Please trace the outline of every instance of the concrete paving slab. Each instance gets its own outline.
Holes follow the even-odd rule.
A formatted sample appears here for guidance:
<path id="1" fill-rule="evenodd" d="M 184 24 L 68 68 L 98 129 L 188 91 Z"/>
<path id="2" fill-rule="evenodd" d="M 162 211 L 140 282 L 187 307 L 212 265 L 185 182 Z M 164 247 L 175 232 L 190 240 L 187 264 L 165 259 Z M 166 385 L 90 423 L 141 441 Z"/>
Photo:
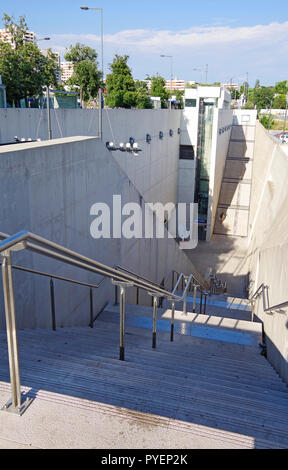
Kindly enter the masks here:
<path id="1" fill-rule="evenodd" d="M 25 413 L 21 418 L 4 412 L 0 412 L 0 449 L 144 449 L 203 449 L 207 448 L 218 449 L 254 448 L 254 439 L 249 437 L 215 429 L 191 423 L 184 423 L 178 420 L 174 420 L 90 401 L 61 395 L 41 390 L 37 394 L 37 399 L 30 407 L 29 412 Z M 0 382 L 0 402 L 4 402 L 9 394 L 7 384 Z"/>

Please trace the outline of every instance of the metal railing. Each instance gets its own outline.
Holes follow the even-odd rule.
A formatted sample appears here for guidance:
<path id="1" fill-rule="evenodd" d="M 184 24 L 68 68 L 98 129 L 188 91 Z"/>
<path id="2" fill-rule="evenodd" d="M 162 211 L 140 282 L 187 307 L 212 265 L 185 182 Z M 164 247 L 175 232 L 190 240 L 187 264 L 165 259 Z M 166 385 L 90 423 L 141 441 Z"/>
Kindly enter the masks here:
<path id="1" fill-rule="evenodd" d="M 251 320 L 254 321 L 255 308 L 256 300 L 260 297 L 262 297 L 263 307 L 264 314 L 265 313 L 269 313 L 279 311 L 277 312 L 283 313 L 283 308 L 288 308 L 288 301 L 278 304 L 271 306 L 269 306 L 270 301 L 269 300 L 269 296 L 268 292 L 269 286 L 268 286 L 263 283 L 262 283 L 255 292 L 249 300 L 249 301 L 251 305 L 251 316 L 252 316 Z"/>
<path id="2" fill-rule="evenodd" d="M 153 307 L 153 318 L 152 347 L 156 349 L 157 316 L 158 298 L 165 298 L 172 303 L 171 326 L 171 333 L 170 338 L 173 342 L 174 326 L 175 303 L 183 301 L 183 312 L 187 315 L 187 295 L 189 288 L 194 287 L 194 300 L 193 305 L 195 306 L 197 288 L 201 288 L 201 284 L 197 282 L 194 275 L 186 276 L 181 272 L 172 292 L 164 287 L 120 266 L 110 267 L 78 253 L 27 231 L 23 231 L 11 236 L 0 232 L 0 255 L 2 266 L 2 276 L 6 322 L 10 377 L 12 394 L 11 400 L 2 409 L 21 415 L 27 408 L 32 401 L 28 397 L 27 401 L 22 401 L 20 378 L 14 292 L 13 279 L 13 268 L 50 278 L 50 282 L 56 279 L 94 288 L 99 288 L 106 279 L 110 279 L 114 285 L 120 289 L 120 360 L 124 360 L 125 352 L 125 313 L 126 289 L 132 286 L 143 290 L 152 297 Z M 103 279 L 97 284 L 88 283 L 20 266 L 12 265 L 12 252 L 27 250 L 48 257 L 93 273 L 102 275 Z M 52 325 L 56 330 L 54 288 L 50 283 L 51 293 Z M 93 302 L 90 291 L 90 326 L 93 326 Z M 185 286 L 182 296 L 175 294 L 181 282 Z M 175 273 L 173 271 L 173 282 Z"/>

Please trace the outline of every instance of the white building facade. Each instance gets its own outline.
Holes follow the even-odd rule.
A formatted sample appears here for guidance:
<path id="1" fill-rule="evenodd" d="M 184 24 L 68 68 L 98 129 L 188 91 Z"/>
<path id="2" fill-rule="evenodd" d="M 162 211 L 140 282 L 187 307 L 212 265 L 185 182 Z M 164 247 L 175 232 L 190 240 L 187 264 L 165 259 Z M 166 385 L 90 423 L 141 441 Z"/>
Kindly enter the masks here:
<path id="1" fill-rule="evenodd" d="M 231 96 L 229 92 L 222 87 L 197 86 L 199 87 L 185 89 L 184 102 L 184 109 L 182 114 L 178 182 L 178 201 L 188 203 L 198 203 L 199 239 L 209 240 L 213 229 L 213 221 L 215 210 L 215 199 L 219 193 L 230 136 L 232 125 Z"/>

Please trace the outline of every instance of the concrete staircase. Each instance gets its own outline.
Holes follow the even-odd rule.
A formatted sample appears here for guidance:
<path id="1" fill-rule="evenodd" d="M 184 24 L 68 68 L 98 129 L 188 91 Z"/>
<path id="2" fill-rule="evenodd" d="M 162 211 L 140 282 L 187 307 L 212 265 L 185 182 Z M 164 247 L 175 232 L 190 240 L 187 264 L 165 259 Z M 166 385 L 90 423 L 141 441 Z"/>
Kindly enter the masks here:
<path id="1" fill-rule="evenodd" d="M 179 447 L 185 446 L 183 438 L 189 436 L 187 448 L 286 448 L 288 444 L 288 389 L 261 353 L 262 325 L 237 317 L 248 313 L 245 305 L 229 298 L 221 312 L 230 314 L 229 318 L 220 317 L 220 311 L 213 315 L 190 314 L 184 317 L 180 309 L 175 312 L 175 342 L 170 342 L 170 310 L 166 306 L 158 311 L 157 332 L 157 348 L 152 350 L 152 308 L 127 304 L 126 319 L 126 331 L 125 362 L 119 361 L 119 307 L 110 303 L 95 322 L 94 328 L 64 328 L 53 332 L 49 330 L 29 330 L 19 331 L 19 345 L 21 382 L 28 395 L 37 398 L 22 417 L 17 420 L 26 420 L 38 399 L 69 403 L 72 408 L 75 401 L 86 411 L 86 423 L 91 419 L 91 406 L 95 413 L 109 414 L 116 420 L 121 416 L 123 428 L 123 409 L 127 420 L 133 413 L 133 421 L 146 426 L 142 436 L 151 436 L 151 429 L 167 427 L 167 431 L 176 433 Z M 0 398 L 9 392 L 9 379 L 6 335 L 0 332 Z M 0 425 L 5 422 L 8 430 L 10 414 L 0 413 Z M 128 449 L 133 445 L 133 432 L 131 431 L 125 441 Z M 226 302 L 219 298 L 210 298 L 209 308 L 213 309 L 213 302 Z M 18 439 L 17 428 L 13 426 L 14 440 Z M 4 427 L 0 426 L 0 446 L 3 431 Z M 153 437 L 154 448 L 157 448 L 157 438 Z M 56 425 L 65 427 L 65 419 Z M 176 446 L 166 441 L 164 447 Z"/>

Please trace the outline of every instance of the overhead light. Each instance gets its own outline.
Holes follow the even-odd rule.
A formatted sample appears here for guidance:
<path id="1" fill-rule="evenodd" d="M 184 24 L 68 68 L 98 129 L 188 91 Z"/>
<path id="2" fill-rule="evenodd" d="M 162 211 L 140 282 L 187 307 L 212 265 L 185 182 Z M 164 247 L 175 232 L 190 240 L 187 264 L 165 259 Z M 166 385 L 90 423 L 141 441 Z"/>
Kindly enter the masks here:
<path id="1" fill-rule="evenodd" d="M 106 142 L 106 147 L 109 151 L 113 151 L 117 150 L 117 149 L 114 144 L 113 142 Z"/>

